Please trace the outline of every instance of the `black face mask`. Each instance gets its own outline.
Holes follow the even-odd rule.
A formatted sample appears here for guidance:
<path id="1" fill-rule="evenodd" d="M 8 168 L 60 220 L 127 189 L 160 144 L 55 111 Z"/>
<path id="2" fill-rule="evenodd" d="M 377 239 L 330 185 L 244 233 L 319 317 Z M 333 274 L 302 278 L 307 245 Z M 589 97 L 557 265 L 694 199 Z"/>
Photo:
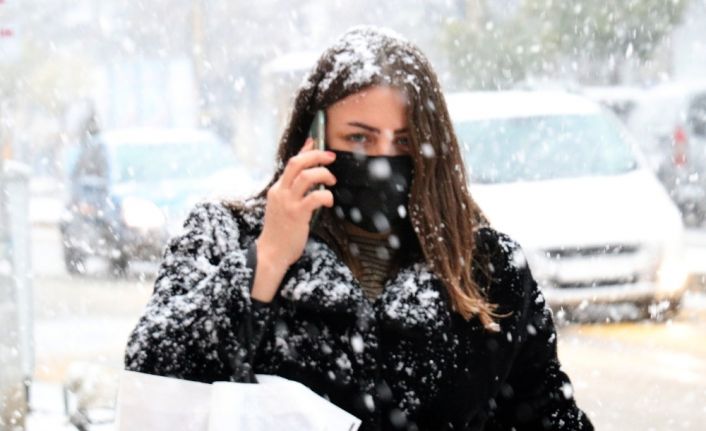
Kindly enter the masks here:
<path id="1" fill-rule="evenodd" d="M 367 156 L 346 151 L 330 150 L 336 153 L 336 160 L 327 166 L 337 179 L 337 183 L 330 188 L 334 196 L 334 212 L 337 218 L 344 219 L 369 232 L 385 232 L 391 229 L 396 230 L 402 223 L 408 223 L 408 201 L 413 175 L 413 162 L 411 156 Z"/>

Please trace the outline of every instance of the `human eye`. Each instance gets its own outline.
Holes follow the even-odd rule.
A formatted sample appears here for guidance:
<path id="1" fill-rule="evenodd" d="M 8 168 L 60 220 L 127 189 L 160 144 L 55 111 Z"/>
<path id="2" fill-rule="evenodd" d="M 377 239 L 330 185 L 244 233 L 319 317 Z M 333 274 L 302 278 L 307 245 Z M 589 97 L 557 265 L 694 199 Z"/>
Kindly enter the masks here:
<path id="1" fill-rule="evenodd" d="M 407 137 L 401 137 L 397 139 L 396 142 L 398 145 L 407 146 L 409 145 L 409 138 Z"/>
<path id="2" fill-rule="evenodd" d="M 362 144 L 366 142 L 367 140 L 367 136 L 363 134 L 357 133 L 353 134 L 351 134 L 347 136 L 346 135 L 346 140 L 353 143 L 358 144 Z"/>

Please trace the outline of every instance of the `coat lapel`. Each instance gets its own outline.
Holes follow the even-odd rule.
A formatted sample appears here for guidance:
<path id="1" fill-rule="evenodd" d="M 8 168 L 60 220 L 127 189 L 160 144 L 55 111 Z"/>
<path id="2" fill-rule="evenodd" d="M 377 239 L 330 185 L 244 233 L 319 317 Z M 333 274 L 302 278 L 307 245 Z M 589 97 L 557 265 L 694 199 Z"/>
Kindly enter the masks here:
<path id="1" fill-rule="evenodd" d="M 422 332 L 426 333 L 434 331 L 449 324 L 451 319 L 449 304 L 446 291 L 440 279 L 431 271 L 425 262 L 416 262 L 402 268 L 399 272 L 388 281 L 383 292 L 377 303 L 379 320 L 383 325 L 405 331 Z"/>
<path id="2" fill-rule="evenodd" d="M 338 257 L 334 251 L 322 240 L 313 236 L 309 239 L 301 257 L 288 271 L 283 282 L 280 293 L 282 297 L 295 303 L 297 307 L 327 312 L 347 314 L 356 314 L 361 308 L 365 308 L 367 301 L 364 297 L 362 289 L 350 270 Z"/>
<path id="3" fill-rule="evenodd" d="M 293 303 L 297 308 L 313 310 L 318 312 L 359 317 L 375 317 L 383 326 L 404 331 L 423 332 L 428 333 L 449 324 L 451 320 L 450 306 L 447 292 L 441 280 L 431 271 L 426 262 L 414 262 L 403 267 L 387 281 L 380 297 L 374 303 L 367 300 L 359 283 L 355 278 L 350 269 L 323 240 L 315 236 L 310 236 L 300 259 L 290 267 L 284 278 L 280 292 L 281 297 Z M 251 199 L 247 203 L 252 212 L 242 216 L 238 223 L 254 238 L 261 231 L 264 218 L 264 200 Z"/>
<path id="4" fill-rule="evenodd" d="M 402 267 L 385 285 L 381 296 L 374 302 L 369 301 L 364 295 L 362 288 L 348 267 L 324 241 L 311 236 L 299 261 L 291 267 L 286 276 L 280 293 L 282 297 L 295 303 L 297 307 L 338 314 L 343 314 L 361 317 L 365 314 L 374 315 L 383 326 L 404 331 L 432 331 L 449 323 L 451 318 L 445 289 L 442 283 L 424 262 L 415 262 Z"/>

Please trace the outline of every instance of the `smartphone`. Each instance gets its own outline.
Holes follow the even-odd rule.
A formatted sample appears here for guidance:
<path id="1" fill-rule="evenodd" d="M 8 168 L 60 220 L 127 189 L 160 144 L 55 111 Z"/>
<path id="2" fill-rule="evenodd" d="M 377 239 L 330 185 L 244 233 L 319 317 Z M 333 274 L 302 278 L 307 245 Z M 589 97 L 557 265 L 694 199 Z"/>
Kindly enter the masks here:
<path id="1" fill-rule="evenodd" d="M 314 148 L 318 150 L 325 150 L 326 148 L 325 138 L 326 126 L 325 114 L 324 110 L 317 110 L 309 131 L 309 136 L 314 139 Z M 318 218 L 322 208 L 320 207 L 313 212 L 310 224 L 310 230 L 314 226 Z M 324 184 L 319 184 L 313 188 L 315 190 L 321 190 L 325 189 Z"/>

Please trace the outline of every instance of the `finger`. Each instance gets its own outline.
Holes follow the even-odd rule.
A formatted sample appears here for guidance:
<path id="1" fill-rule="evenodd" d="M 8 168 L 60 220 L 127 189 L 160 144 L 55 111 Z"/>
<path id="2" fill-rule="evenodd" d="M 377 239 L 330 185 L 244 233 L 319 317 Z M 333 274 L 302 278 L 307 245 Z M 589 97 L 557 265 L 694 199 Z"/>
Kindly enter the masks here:
<path id="1" fill-rule="evenodd" d="M 325 184 L 331 186 L 333 186 L 337 181 L 334 175 L 326 167 L 313 167 L 301 171 L 294 180 L 291 189 L 296 197 L 303 197 L 306 193 L 309 190 L 316 184 Z"/>
<path id="2" fill-rule="evenodd" d="M 298 153 L 300 154 L 306 151 L 308 151 L 314 148 L 314 141 L 312 137 L 308 137 L 305 142 L 301 149 L 300 149 Z"/>
<path id="3" fill-rule="evenodd" d="M 311 150 L 305 151 L 289 159 L 282 175 L 282 185 L 286 188 L 290 188 L 294 180 L 302 170 L 319 165 L 330 164 L 335 158 L 335 154 L 329 151 L 315 150 Z"/>
<path id="4" fill-rule="evenodd" d="M 331 208 L 334 203 L 334 198 L 332 192 L 329 190 L 315 190 L 310 193 L 304 198 L 303 203 L 304 207 L 311 212 L 323 206 Z"/>

